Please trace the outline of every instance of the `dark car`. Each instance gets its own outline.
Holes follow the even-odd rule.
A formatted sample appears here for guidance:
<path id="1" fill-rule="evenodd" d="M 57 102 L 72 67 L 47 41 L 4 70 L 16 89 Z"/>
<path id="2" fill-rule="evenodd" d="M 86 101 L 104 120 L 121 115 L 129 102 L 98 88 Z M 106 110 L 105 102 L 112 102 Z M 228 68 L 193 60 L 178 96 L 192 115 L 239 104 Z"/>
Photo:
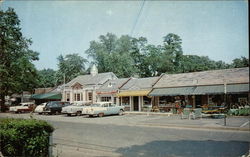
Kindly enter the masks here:
<path id="1" fill-rule="evenodd" d="M 50 102 L 48 102 L 44 108 L 44 112 L 43 113 L 53 114 L 57 114 L 61 113 L 62 109 L 62 107 L 68 106 L 71 104 L 68 102 L 52 101 Z"/>

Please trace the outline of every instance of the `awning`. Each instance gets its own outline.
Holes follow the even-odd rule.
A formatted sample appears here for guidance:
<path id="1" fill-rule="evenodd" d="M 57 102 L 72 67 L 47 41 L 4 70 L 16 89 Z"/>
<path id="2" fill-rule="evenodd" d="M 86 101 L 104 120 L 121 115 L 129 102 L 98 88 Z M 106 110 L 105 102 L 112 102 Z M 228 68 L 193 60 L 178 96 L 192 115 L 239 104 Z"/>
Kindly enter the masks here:
<path id="1" fill-rule="evenodd" d="M 141 90 L 137 91 L 123 91 L 117 94 L 118 97 L 131 96 L 147 96 L 150 91 L 151 90 Z"/>
<path id="2" fill-rule="evenodd" d="M 227 85 L 226 90 L 227 93 L 236 93 L 245 92 L 249 92 L 249 84 L 235 84 L 231 85 Z"/>
<path id="3" fill-rule="evenodd" d="M 153 89 L 153 91 L 148 95 L 151 96 L 169 96 L 184 95 L 191 95 L 194 91 L 196 87 L 177 87 L 175 88 L 165 88 Z"/>
<path id="4" fill-rule="evenodd" d="M 197 95 L 216 94 L 224 94 L 226 90 L 226 92 L 227 94 L 232 93 L 236 93 L 249 92 L 249 84 L 228 84 L 230 85 L 226 85 L 226 89 L 224 85 L 220 85 L 204 86 L 200 86 L 194 87 L 196 86 L 190 87 L 178 87 L 172 88 L 174 87 L 168 88 L 163 88 L 153 89 L 151 93 L 149 93 L 149 96 L 168 96 L 187 95 Z"/>
<path id="5" fill-rule="evenodd" d="M 31 97 L 31 99 L 43 99 L 52 100 L 59 99 L 59 101 L 62 97 L 61 93 L 59 93 L 51 92 L 51 93 L 37 94 L 33 94 Z"/>
<path id="6" fill-rule="evenodd" d="M 224 85 L 217 85 L 213 86 L 199 86 L 196 88 L 192 94 L 193 95 L 198 95 L 213 94 L 220 94 L 224 93 Z"/>

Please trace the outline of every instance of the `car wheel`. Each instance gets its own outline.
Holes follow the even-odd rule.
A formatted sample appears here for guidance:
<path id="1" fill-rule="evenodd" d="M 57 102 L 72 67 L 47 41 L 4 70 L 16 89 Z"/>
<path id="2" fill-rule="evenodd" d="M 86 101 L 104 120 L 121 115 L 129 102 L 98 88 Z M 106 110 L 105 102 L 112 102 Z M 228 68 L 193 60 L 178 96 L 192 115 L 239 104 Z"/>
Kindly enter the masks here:
<path id="1" fill-rule="evenodd" d="M 99 117 L 103 117 L 104 115 L 104 113 L 99 113 L 98 115 Z"/>
<path id="2" fill-rule="evenodd" d="M 81 111 L 77 111 L 76 114 L 77 116 L 81 116 Z"/>
<path id="3" fill-rule="evenodd" d="M 40 115 L 43 113 L 38 113 Z"/>
<path id="4" fill-rule="evenodd" d="M 67 116 L 71 116 L 71 114 L 67 114 Z"/>
<path id="5" fill-rule="evenodd" d="M 125 112 L 121 109 L 119 112 L 119 115 L 123 115 L 124 113 Z"/>

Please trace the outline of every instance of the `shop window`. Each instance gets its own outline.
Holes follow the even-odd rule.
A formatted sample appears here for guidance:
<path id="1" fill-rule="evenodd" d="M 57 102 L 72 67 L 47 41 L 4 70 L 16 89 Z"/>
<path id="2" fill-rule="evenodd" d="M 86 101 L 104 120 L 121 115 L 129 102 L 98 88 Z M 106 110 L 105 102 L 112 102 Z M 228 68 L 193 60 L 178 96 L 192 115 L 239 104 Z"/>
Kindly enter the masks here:
<path id="1" fill-rule="evenodd" d="M 147 97 L 148 96 L 143 96 L 143 106 L 151 106 L 151 98 Z"/>
<path id="2" fill-rule="evenodd" d="M 122 100 L 121 104 L 124 106 L 129 106 L 129 97 L 123 97 L 121 98 Z"/>
<path id="3" fill-rule="evenodd" d="M 111 97 L 101 97 L 101 101 L 104 102 L 110 102 L 111 101 Z"/>

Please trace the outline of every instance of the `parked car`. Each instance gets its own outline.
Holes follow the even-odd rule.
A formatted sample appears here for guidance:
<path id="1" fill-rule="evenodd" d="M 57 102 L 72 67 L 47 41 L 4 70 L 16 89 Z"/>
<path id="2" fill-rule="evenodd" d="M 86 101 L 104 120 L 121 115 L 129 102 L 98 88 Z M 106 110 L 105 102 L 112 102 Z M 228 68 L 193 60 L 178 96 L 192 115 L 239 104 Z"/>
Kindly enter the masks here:
<path id="1" fill-rule="evenodd" d="M 34 112 L 40 114 L 42 114 L 44 110 L 44 106 L 45 107 L 47 103 L 43 103 L 41 104 L 36 107 Z"/>
<path id="2" fill-rule="evenodd" d="M 61 113 L 63 107 L 68 106 L 71 104 L 68 102 L 52 101 L 50 102 L 48 102 L 44 108 L 43 113 L 52 114 L 57 114 Z"/>
<path id="3" fill-rule="evenodd" d="M 82 113 L 83 108 L 87 107 L 88 104 L 87 103 L 83 103 L 81 104 L 73 104 L 69 106 L 66 106 L 62 108 L 62 112 L 60 113 L 65 114 L 69 115 L 67 116 L 75 115 L 80 116 Z"/>
<path id="4" fill-rule="evenodd" d="M 25 103 L 20 103 L 20 105 L 18 106 L 13 106 L 9 108 L 10 113 L 11 112 L 20 113 L 29 112 L 33 111 L 36 105 L 34 104 L 36 103 L 31 102 L 27 102 Z"/>
<path id="5" fill-rule="evenodd" d="M 116 114 L 123 115 L 124 111 L 124 106 L 115 106 L 117 105 L 110 103 L 112 102 L 100 102 L 98 103 L 92 104 L 91 106 L 83 108 L 82 113 L 83 114 L 91 116 L 96 116 L 103 117 L 105 115 L 114 115 Z"/>

